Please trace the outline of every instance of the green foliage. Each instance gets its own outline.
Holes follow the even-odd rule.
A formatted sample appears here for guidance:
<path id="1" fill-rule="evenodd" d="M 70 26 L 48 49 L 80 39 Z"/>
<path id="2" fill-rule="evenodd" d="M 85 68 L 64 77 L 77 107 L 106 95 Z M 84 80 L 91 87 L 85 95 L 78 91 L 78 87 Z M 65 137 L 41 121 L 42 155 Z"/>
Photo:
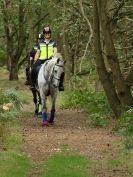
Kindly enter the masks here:
<path id="1" fill-rule="evenodd" d="M 104 113 L 97 112 L 99 113 L 94 113 L 90 114 L 91 124 L 95 126 L 106 127 L 109 123 L 109 122 L 108 118 L 104 115 L 101 115 Z"/>
<path id="2" fill-rule="evenodd" d="M 101 126 L 105 127 L 109 122 L 108 117 L 112 116 L 111 115 L 111 111 L 108 104 L 107 100 L 104 93 L 102 92 L 98 92 L 86 90 L 70 90 L 65 93 L 63 101 L 64 100 L 65 100 L 63 104 L 62 102 L 62 107 L 65 108 L 84 108 L 89 114 L 90 121 L 92 125 L 97 126 Z"/>
<path id="3" fill-rule="evenodd" d="M 91 177 L 90 173 L 89 175 L 88 173 L 87 166 L 89 165 L 88 161 L 89 162 L 85 157 L 78 155 L 70 155 L 58 154 L 49 158 L 45 165 L 45 170 L 44 174 L 39 177 L 43 177 L 75 177 L 87 177 L 85 176 Z"/>
<path id="4" fill-rule="evenodd" d="M 14 104 L 17 109 L 21 109 L 19 108 L 23 105 L 22 104 L 18 95 L 16 91 L 14 90 L 8 90 L 4 91 L 0 90 L 0 105 L 1 105 L 5 103 L 10 103 L 10 102 L 14 103 Z"/>
<path id="5" fill-rule="evenodd" d="M 16 118 L 17 117 L 19 116 L 19 112 L 15 109 L 12 109 L 12 110 L 4 112 L 1 112 L 0 115 L 0 122 L 4 122 L 5 123 L 9 121 L 14 121 Z"/>
<path id="6" fill-rule="evenodd" d="M 115 130 L 119 132 L 121 134 L 125 136 L 125 140 L 124 143 L 126 148 L 129 149 L 133 149 L 133 108 L 130 109 L 122 114 L 120 119 L 119 119 L 117 124 L 115 128 Z"/>
<path id="7" fill-rule="evenodd" d="M 6 63 L 6 59 L 5 61 L 6 58 L 6 55 L 4 51 L 0 48 L 0 66 L 2 66 Z"/>
<path id="8" fill-rule="evenodd" d="M 11 90 L 4 91 L 0 90 L 0 106 L 1 104 L 0 110 L 1 108 L 0 114 L 0 122 L 6 123 L 5 122 L 16 120 L 14 119 L 19 116 L 19 110 L 21 105 L 22 107 L 22 104 L 19 97 L 18 98 L 18 94 L 15 92 L 17 91 Z M 3 108 L 2 110 L 2 106 L 7 103 L 13 103 L 13 107 L 8 110 L 5 110 L 5 112 Z"/>

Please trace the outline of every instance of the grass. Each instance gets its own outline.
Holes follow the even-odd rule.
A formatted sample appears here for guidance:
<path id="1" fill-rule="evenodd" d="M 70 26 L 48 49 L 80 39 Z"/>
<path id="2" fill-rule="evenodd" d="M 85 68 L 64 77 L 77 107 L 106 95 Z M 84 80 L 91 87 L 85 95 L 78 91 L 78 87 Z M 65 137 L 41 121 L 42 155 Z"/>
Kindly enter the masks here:
<path id="1" fill-rule="evenodd" d="M 0 155 L 0 171 L 1 177 L 26 177 L 28 172 L 29 166 L 30 168 L 30 163 L 28 158 L 24 155 L 20 154 L 16 152 L 12 152 L 8 151 L 9 152 L 1 152 Z"/>
<path id="2" fill-rule="evenodd" d="M 18 122 L 19 120 L 20 114 L 19 110 L 13 109 L 11 111 L 3 112 L 0 113 L 1 118 L 0 131 L 1 136 L 0 137 L 0 177 L 27 177 L 28 172 L 31 167 L 31 163 L 28 157 L 22 153 L 20 149 L 22 145 L 22 140 L 21 127 L 20 127 Z M 6 98 L 8 98 L 2 101 L 8 102 L 12 101 L 18 104 L 18 103 L 15 96 L 16 93 L 19 97 L 21 102 L 26 102 L 30 97 L 30 92 L 27 92 L 27 88 L 25 92 L 24 90 L 24 85 L 23 87 L 24 80 L 16 81 L 9 81 L 8 78 L 8 72 L 5 70 L 1 70 L 0 68 L 0 76 L 1 74 L 0 83 L 0 88 L 1 92 L 0 92 L 2 95 L 2 91 L 6 92 L 7 90 Z M 1 99 L 1 105 L 3 104 Z"/>
<path id="3" fill-rule="evenodd" d="M 2 147 L 2 151 L 0 153 L 0 176 L 3 177 L 26 177 L 29 169 L 31 168 L 31 164 L 29 159 L 20 151 L 20 147 L 22 146 L 22 135 L 20 129 L 17 122 L 13 122 L 12 124 L 10 123 L 8 123 L 6 134 L 4 140 L 1 147 Z"/>
<path id="4" fill-rule="evenodd" d="M 133 176 L 133 151 L 123 152 L 123 151 L 118 155 L 119 156 L 111 159 L 109 159 L 104 162 L 106 164 L 104 165 L 108 167 L 108 169 L 112 170 L 110 169 L 117 168 L 122 170 L 120 171 L 125 171 L 125 177 L 129 177 Z"/>
<path id="5" fill-rule="evenodd" d="M 91 172 L 90 175 L 88 169 L 90 165 L 89 159 L 88 161 L 84 156 L 79 155 L 61 154 L 58 154 L 51 156 L 44 165 L 44 173 L 40 176 L 38 177 L 95 177 L 91 175 Z"/>

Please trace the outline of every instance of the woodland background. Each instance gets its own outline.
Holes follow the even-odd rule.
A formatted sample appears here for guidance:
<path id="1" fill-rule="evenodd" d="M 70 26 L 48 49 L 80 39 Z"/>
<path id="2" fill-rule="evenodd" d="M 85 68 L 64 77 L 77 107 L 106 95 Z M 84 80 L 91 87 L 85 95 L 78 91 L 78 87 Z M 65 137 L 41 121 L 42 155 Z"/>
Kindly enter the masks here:
<path id="1" fill-rule="evenodd" d="M 61 176 L 80 177 L 92 177 L 96 176 L 127 177 L 133 176 L 133 161 L 132 157 L 133 151 L 133 4 L 132 0 L 1 0 L 0 3 L 0 175 L 12 177 L 28 177 L 34 176 L 45 177 Z M 57 121 L 57 125 L 53 128 L 44 129 L 39 125 L 35 127 L 33 117 L 34 107 L 31 93 L 28 87 L 24 85 L 25 79 L 25 69 L 27 65 L 29 51 L 31 50 L 36 41 L 37 35 L 42 32 L 43 26 L 49 26 L 52 30 L 52 37 L 58 44 L 61 53 L 66 61 L 65 68 L 65 91 L 59 94 L 57 105 L 58 109 L 57 114 L 59 114 Z M 49 144 L 57 154 L 53 157 L 45 151 Z M 43 138 L 47 130 L 53 139 L 46 142 L 48 137 Z M 93 175 L 88 174 L 88 171 L 93 172 Z M 67 137 L 63 141 L 62 136 Z M 73 144 L 78 141 L 80 144 Z M 57 152 L 61 148 L 61 153 Z M 56 144 L 53 140 L 57 140 Z M 33 135 L 31 139 L 30 135 Z M 28 153 L 26 149 L 29 149 Z"/>
<path id="2" fill-rule="evenodd" d="M 99 79 L 103 87 L 111 107 L 116 117 L 120 115 L 122 111 L 128 107 L 133 106 L 133 99 L 131 91 L 131 87 L 133 83 L 133 70 L 132 66 L 133 46 L 132 28 L 133 24 L 133 19 L 132 9 L 133 11 L 132 1 L 128 0 L 117 1 L 113 0 L 105 1 L 83 1 L 81 0 L 77 1 L 73 0 L 63 1 L 45 1 L 37 0 L 29 1 L 22 0 L 18 1 L 4 0 L 0 2 L 1 11 L 0 32 L 0 39 L 1 43 L 0 56 L 1 65 L 6 64 L 9 71 L 9 79 L 12 80 L 18 79 L 18 72 L 20 68 L 22 68 L 32 47 L 35 42 L 37 34 L 41 32 L 44 26 L 51 26 L 53 33 L 53 38 L 58 42 L 60 51 L 67 62 L 66 65 L 66 81 L 70 83 L 72 87 L 76 87 L 75 82 L 82 76 L 88 76 L 97 71 Z M 88 78 L 84 79 L 88 82 Z M 97 80 L 93 81 L 97 84 Z"/>

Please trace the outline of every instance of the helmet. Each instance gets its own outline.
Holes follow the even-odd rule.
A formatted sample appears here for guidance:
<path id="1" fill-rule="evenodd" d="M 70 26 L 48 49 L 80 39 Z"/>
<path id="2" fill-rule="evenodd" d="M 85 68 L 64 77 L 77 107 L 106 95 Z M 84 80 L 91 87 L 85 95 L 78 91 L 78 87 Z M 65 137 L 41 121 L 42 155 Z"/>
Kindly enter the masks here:
<path id="1" fill-rule="evenodd" d="M 43 34 L 47 33 L 51 33 L 51 29 L 48 27 L 44 27 L 43 30 Z"/>

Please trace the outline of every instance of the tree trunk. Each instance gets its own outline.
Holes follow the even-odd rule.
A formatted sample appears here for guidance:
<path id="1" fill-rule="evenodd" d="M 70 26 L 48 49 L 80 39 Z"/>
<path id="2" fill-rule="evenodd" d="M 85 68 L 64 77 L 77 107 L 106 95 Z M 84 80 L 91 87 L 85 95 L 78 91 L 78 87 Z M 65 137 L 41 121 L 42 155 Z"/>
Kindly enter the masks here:
<path id="1" fill-rule="evenodd" d="M 20 1 L 19 6 L 18 23 L 18 25 L 16 29 L 16 27 L 12 20 L 14 20 L 12 15 L 12 11 L 14 7 L 13 5 L 13 1 L 9 0 L 3 0 L 2 6 L 2 10 L 4 19 L 4 27 L 6 35 L 6 41 L 7 57 L 9 66 L 6 68 L 9 68 L 9 80 L 18 80 L 18 62 L 23 52 L 23 50 L 25 46 L 26 37 L 25 36 L 26 31 L 24 28 L 25 22 L 25 5 L 23 1 Z M 17 31 L 15 30 L 17 29 Z"/>
<path id="2" fill-rule="evenodd" d="M 68 42 L 67 31 L 67 27 L 65 22 L 64 21 L 63 28 L 63 45 L 64 57 L 66 61 L 65 74 L 65 78 L 68 82 L 69 81 L 71 76 L 71 71 L 70 73 L 71 69 L 70 55 L 69 50 L 70 52 Z M 62 13 L 66 14 L 66 4 L 65 0 L 63 0 L 63 4 L 64 12 Z"/>
<path id="3" fill-rule="evenodd" d="M 127 106 L 133 106 L 133 98 L 130 91 L 130 87 L 127 86 L 125 81 L 120 70 L 120 68 L 117 56 L 114 45 L 111 33 L 110 26 L 110 20 L 109 22 L 108 14 L 106 6 L 107 0 L 100 2 L 99 5 L 99 11 L 101 19 L 102 35 L 103 33 L 104 39 L 104 40 L 106 48 L 106 53 L 107 57 L 112 73 L 114 84 L 116 88 L 116 91 L 117 93 L 122 106 L 124 107 Z"/>
<path id="4" fill-rule="evenodd" d="M 18 80 L 18 62 L 12 61 L 10 70 L 9 79 L 10 80 Z"/>
<path id="5" fill-rule="evenodd" d="M 97 2 L 98 1 L 94 0 L 94 4 L 93 15 L 94 19 L 93 19 L 94 39 L 95 58 L 95 59 L 97 67 L 98 75 L 99 73 L 99 78 L 102 84 L 104 89 L 110 105 L 116 117 L 120 117 L 119 116 L 121 112 L 121 108 L 119 100 L 115 91 L 115 89 L 112 80 L 111 80 L 109 75 L 107 71 L 104 63 L 104 59 L 102 55 L 102 51 L 100 37 L 100 31 L 99 16 L 98 11 Z"/>

